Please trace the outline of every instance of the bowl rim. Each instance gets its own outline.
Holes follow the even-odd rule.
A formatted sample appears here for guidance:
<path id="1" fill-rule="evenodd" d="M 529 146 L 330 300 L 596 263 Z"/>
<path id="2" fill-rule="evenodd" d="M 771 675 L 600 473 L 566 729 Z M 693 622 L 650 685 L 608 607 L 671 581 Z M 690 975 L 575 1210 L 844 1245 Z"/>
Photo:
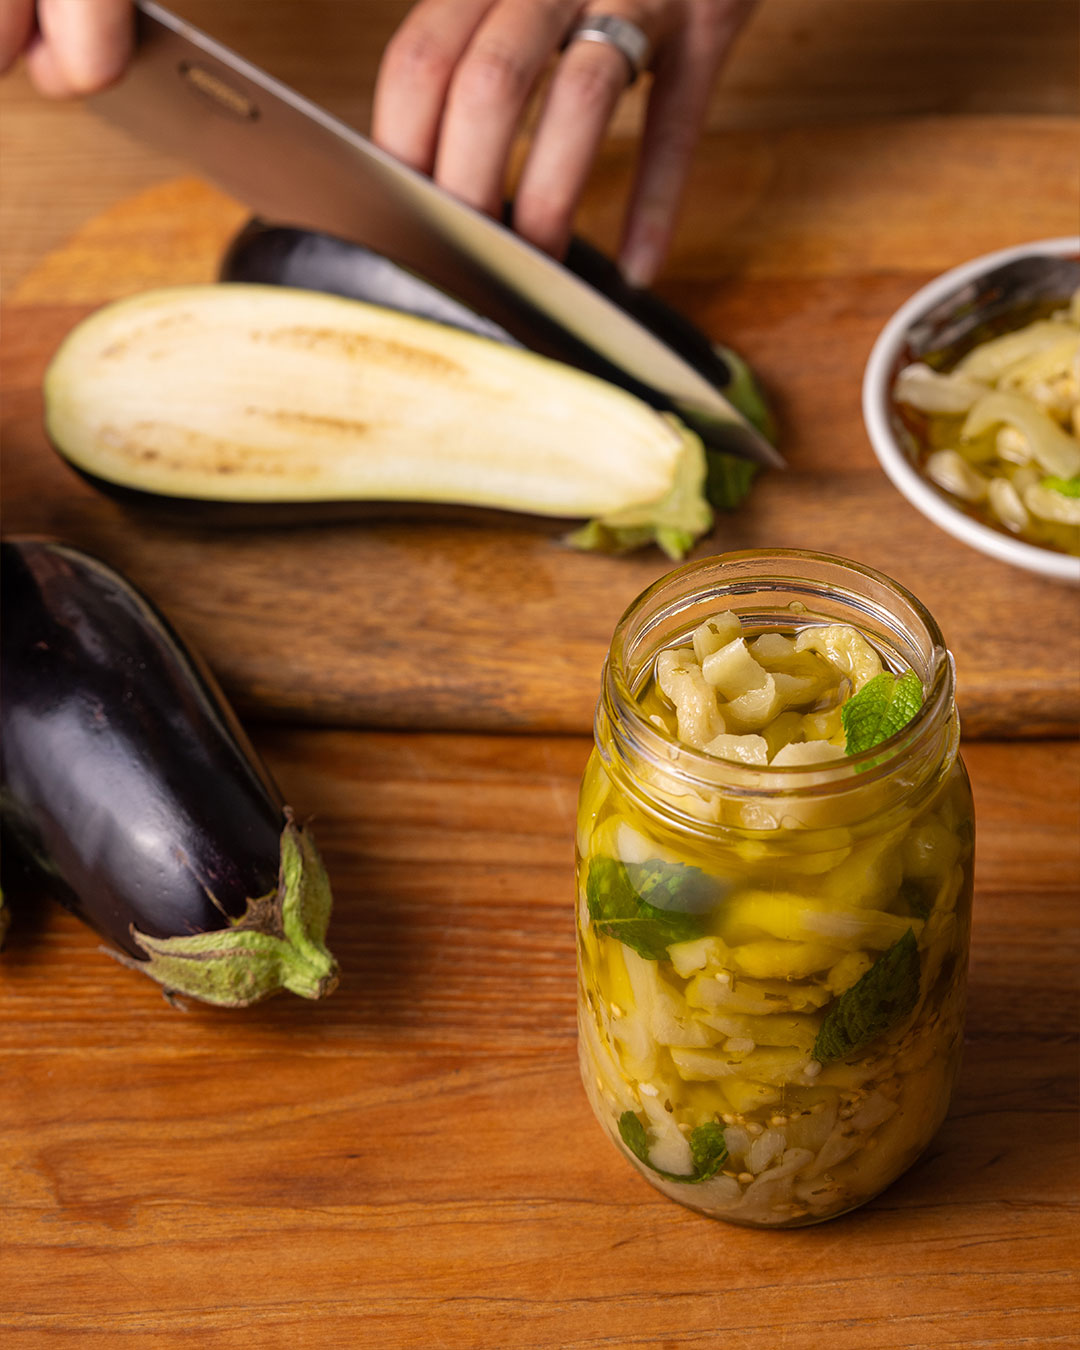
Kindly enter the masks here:
<path id="1" fill-rule="evenodd" d="M 865 369 L 862 386 L 863 417 L 875 455 L 891 482 L 908 502 L 940 528 L 962 542 L 1001 561 L 1062 580 L 1080 583 L 1080 559 L 1013 538 L 973 519 L 948 501 L 918 472 L 895 437 L 889 418 L 889 386 L 891 370 L 910 327 L 948 294 L 984 272 L 1023 256 L 1063 256 L 1080 252 L 1080 235 L 1035 241 L 984 254 L 944 272 L 914 293 L 888 320 L 873 345 Z"/>

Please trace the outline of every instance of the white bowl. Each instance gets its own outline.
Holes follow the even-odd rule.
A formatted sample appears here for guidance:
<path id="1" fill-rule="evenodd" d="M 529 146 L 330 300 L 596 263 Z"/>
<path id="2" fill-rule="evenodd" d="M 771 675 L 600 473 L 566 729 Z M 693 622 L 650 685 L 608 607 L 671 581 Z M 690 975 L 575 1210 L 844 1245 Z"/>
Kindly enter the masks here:
<path id="1" fill-rule="evenodd" d="M 992 557 L 1054 578 L 1080 583 L 1080 559 L 1014 538 L 970 517 L 922 476 L 896 435 L 891 390 L 911 327 L 962 285 L 1005 263 L 1032 255 L 1066 256 L 1080 253 L 1080 237 L 1066 237 L 1027 244 L 984 255 L 942 274 L 913 295 L 888 321 L 873 347 L 865 370 L 862 392 L 863 415 L 875 453 L 890 480 L 915 508 L 952 536 Z"/>

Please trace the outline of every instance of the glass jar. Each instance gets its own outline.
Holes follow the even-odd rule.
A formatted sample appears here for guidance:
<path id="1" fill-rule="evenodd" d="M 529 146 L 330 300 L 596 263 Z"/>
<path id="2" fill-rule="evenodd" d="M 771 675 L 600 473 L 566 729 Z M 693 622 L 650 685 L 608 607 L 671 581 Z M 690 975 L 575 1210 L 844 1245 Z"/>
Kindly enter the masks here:
<path id="1" fill-rule="evenodd" d="M 690 564 L 660 580 L 633 602 L 615 632 L 602 677 L 593 751 L 581 787 L 578 832 L 579 1046 L 583 1081 L 595 1114 L 624 1154 L 658 1190 L 708 1215 L 756 1227 L 792 1227 L 818 1222 L 854 1208 L 881 1191 L 916 1160 L 945 1117 L 961 1051 L 972 885 L 974 830 L 971 790 L 960 756 L 952 661 L 934 619 L 911 594 L 878 572 L 838 558 L 794 550 L 739 552 Z M 924 685 L 923 706 L 897 734 L 863 754 L 795 767 L 760 767 L 731 762 L 683 744 L 638 702 L 661 650 L 682 644 L 697 626 L 724 608 L 737 612 L 748 636 L 824 623 L 852 625 L 875 647 L 887 670 L 915 669 Z"/>

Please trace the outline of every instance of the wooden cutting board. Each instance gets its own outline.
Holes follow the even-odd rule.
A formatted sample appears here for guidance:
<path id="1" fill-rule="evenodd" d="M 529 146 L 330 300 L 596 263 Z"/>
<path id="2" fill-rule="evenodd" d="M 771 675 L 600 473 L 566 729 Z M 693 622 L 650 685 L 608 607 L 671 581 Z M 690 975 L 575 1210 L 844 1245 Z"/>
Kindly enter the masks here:
<path id="1" fill-rule="evenodd" d="M 778 409 L 788 470 L 763 477 L 743 511 L 722 519 L 694 556 L 750 547 L 803 547 L 841 554 L 882 569 L 916 592 L 938 618 L 958 663 L 961 712 L 968 736 L 1073 735 L 1080 717 L 1080 630 L 1076 591 L 989 560 L 939 532 L 896 495 L 875 462 L 860 418 L 859 385 L 868 350 L 890 312 L 935 272 L 990 249 L 1076 230 L 1076 123 L 1052 117 L 949 117 L 726 133 L 703 144 L 685 224 L 660 292 L 710 334 L 740 349 L 760 372 Z M 124 510 L 90 490 L 52 453 L 41 430 L 40 380 L 50 356 L 71 326 L 98 304 L 151 286 L 213 279 L 225 243 L 246 217 L 240 206 L 194 180 L 179 180 L 117 204 L 50 255 L 12 291 L 2 317 L 4 531 L 52 534 L 104 557 L 147 590 L 207 656 L 242 712 L 301 721 L 394 727 L 583 732 L 590 727 L 599 671 L 614 623 L 634 596 L 670 566 L 655 550 L 619 560 L 581 555 L 561 546 L 556 528 L 537 522 L 472 525 L 397 523 L 239 531 L 171 526 Z M 632 152 L 611 148 L 585 205 L 584 233 L 610 240 Z"/>

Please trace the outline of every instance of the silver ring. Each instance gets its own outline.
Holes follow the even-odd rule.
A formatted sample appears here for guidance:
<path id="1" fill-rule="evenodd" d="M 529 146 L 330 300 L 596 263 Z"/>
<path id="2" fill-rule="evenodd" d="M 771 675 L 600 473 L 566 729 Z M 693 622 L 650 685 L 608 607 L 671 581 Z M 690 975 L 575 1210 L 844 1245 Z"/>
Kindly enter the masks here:
<path id="1" fill-rule="evenodd" d="M 646 34 L 637 24 L 619 15 L 612 14 L 592 13 L 581 17 L 570 31 L 566 45 L 579 40 L 600 43 L 614 47 L 627 61 L 630 73 L 630 83 L 634 82 L 648 64 L 651 54 L 651 44 Z"/>

